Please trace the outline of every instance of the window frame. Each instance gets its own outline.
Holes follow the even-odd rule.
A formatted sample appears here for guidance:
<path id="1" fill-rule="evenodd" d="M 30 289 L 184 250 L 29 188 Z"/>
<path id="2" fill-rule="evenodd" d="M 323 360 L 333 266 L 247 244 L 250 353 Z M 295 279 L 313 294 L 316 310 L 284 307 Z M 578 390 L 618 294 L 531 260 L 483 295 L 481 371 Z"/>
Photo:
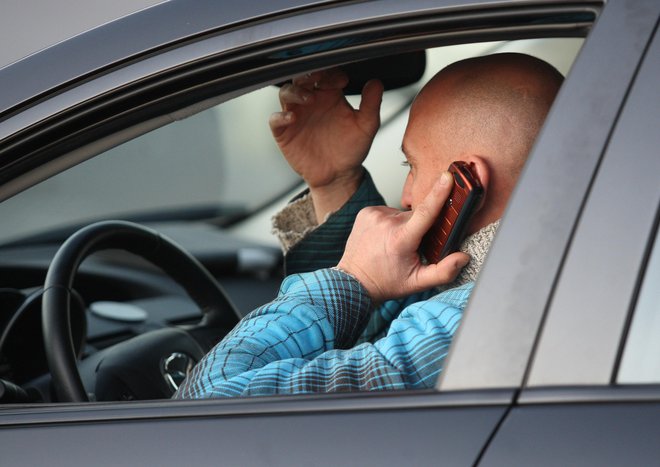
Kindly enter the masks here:
<path id="1" fill-rule="evenodd" d="M 638 66 L 630 67 L 630 86 L 616 90 L 611 86 L 604 88 L 609 92 L 619 92 L 623 107 L 611 117 L 616 126 L 607 129 L 609 134 L 602 149 L 602 159 L 596 167 L 593 180 L 586 180 L 589 192 L 563 263 L 540 335 L 526 383 L 527 388 L 558 386 L 607 386 L 616 383 L 616 371 L 620 362 L 622 348 L 655 235 L 660 197 L 657 175 L 660 171 L 660 162 L 656 156 L 660 138 L 652 123 L 658 101 L 648 89 L 654 89 L 656 73 L 660 64 L 658 57 L 659 39 L 653 37 L 658 10 L 647 23 L 646 40 L 637 39 L 637 60 L 642 59 Z M 635 165 L 631 164 L 631 150 L 635 156 Z M 612 69 L 607 80 L 612 79 Z M 616 222 L 610 220 L 615 214 Z"/>
<path id="2" fill-rule="evenodd" d="M 182 72 L 180 64 L 183 56 L 187 57 L 185 62 L 201 69 L 204 61 L 211 56 L 213 65 L 220 63 L 224 66 L 229 66 L 229 59 L 217 58 L 223 41 L 227 39 L 230 46 L 224 44 L 226 48 L 239 48 L 241 40 L 260 35 L 272 34 L 271 29 L 258 24 L 201 39 L 196 42 L 155 55 L 142 62 L 129 64 L 115 70 L 106 72 L 96 79 L 90 79 L 75 87 L 61 91 L 51 98 L 35 104 L 23 114 L 18 114 L 5 121 L 3 125 L 11 120 L 9 127 L 23 127 L 28 134 L 33 131 L 37 134 L 38 124 L 61 124 L 68 113 L 85 109 L 108 111 L 108 105 L 130 95 L 127 88 L 131 84 L 146 85 L 142 88 L 135 88 L 132 92 L 154 90 L 149 86 L 148 79 L 163 78 L 166 71 Z M 431 391 L 421 395 L 417 393 L 388 395 L 373 400 L 387 401 L 382 406 L 375 402 L 371 405 L 367 402 L 372 395 L 342 395 L 335 397 L 303 397 L 299 403 L 304 411 L 319 411 L 319 400 L 328 400 L 327 410 L 347 411 L 358 405 L 368 410 L 379 410 L 400 407 L 424 407 L 427 399 L 434 399 L 433 403 L 441 406 L 454 405 L 474 405 L 506 405 L 512 401 L 520 380 L 519 375 L 515 375 L 504 383 L 498 380 L 498 387 L 506 388 L 490 390 L 488 382 L 492 372 L 487 372 L 475 383 L 473 376 L 469 385 L 453 385 L 446 382 L 440 385 L 441 393 Z M 127 124 L 130 120 L 95 120 L 96 125 L 104 124 L 107 135 L 98 141 L 77 147 L 72 151 L 64 152 L 60 149 L 56 151 L 49 145 L 37 147 L 25 161 L 31 163 L 41 163 L 45 160 L 38 157 L 45 153 L 50 167 L 35 169 L 28 169 L 17 176 L 15 172 L 10 181 L 4 184 L 0 196 L 9 194 L 23 186 L 34 183 L 39 179 L 89 157 L 98 152 L 101 147 L 108 147 L 162 125 L 174 118 L 182 117 L 189 113 L 211 105 L 211 102 L 201 99 L 190 107 L 174 109 L 163 115 L 154 117 L 132 126 Z M 276 82 L 301 70 L 311 66 L 320 67 L 337 60 L 337 55 L 341 54 L 345 59 L 350 56 L 356 58 L 374 50 L 385 51 L 394 45 L 413 48 L 432 43 L 437 45 L 438 35 L 430 35 L 409 41 L 384 40 L 376 44 L 357 48 L 348 52 L 344 49 L 328 52 L 312 57 L 290 62 L 287 66 L 285 76 L 281 70 L 281 64 L 271 70 L 258 69 L 247 72 L 242 70 L 214 85 L 213 90 L 225 89 L 217 96 L 210 99 L 214 104 L 230 98 L 234 95 L 238 80 L 244 80 L 248 77 L 247 86 L 241 88 L 241 93 L 251 86 L 250 82 Z M 560 123 L 562 110 L 554 110 L 551 119 L 550 130 L 545 130 L 543 138 L 536 146 L 532 167 L 526 171 L 525 178 L 529 178 L 520 192 L 527 190 L 534 184 L 534 174 L 544 169 L 543 158 L 555 153 L 552 149 L 552 137 L 567 130 Z M 132 413 L 134 409 L 144 408 L 147 418 L 169 406 L 162 403 L 146 403 L 142 405 L 133 403 L 128 406 L 124 404 L 102 409 L 91 404 L 89 411 L 66 410 L 61 414 L 69 421 L 86 418 L 85 412 L 91 417 L 99 420 L 108 417 L 123 417 L 122 413 Z M 511 264 L 505 256 L 513 248 L 500 241 L 496 241 L 494 248 L 500 252 L 494 257 L 500 259 L 489 259 L 487 269 L 491 279 L 484 278 L 484 282 L 490 280 L 493 285 L 499 283 L 499 278 L 493 279 L 500 264 Z M 440 2 L 430 10 L 425 2 L 420 2 L 420 10 L 425 17 L 432 13 L 442 19 L 456 15 L 456 10 L 450 9 L 448 13 L 444 7 L 452 2 Z M 516 222 L 527 208 L 527 201 L 507 213 L 507 222 L 503 224 L 504 232 L 515 231 Z M 564 6 L 556 3 L 540 2 L 533 4 L 526 1 L 520 11 L 528 12 L 537 7 L 541 10 L 575 8 L 575 3 Z M 342 12 L 337 18 L 346 17 L 353 21 L 358 10 L 368 9 L 370 2 L 337 7 Z M 195 416 L 200 412 L 193 403 L 180 405 L 166 416 Z M 512 326 L 503 332 L 508 336 L 520 336 L 526 339 L 536 335 L 536 327 L 534 324 L 523 333 L 519 332 L 518 326 Z M 546 25 L 536 31 L 526 28 L 524 32 L 519 31 L 512 33 L 517 37 L 536 37 L 551 30 Z M 475 297 L 480 297 L 479 301 L 485 301 L 494 290 L 480 285 L 475 292 Z M 576 63 L 583 61 L 580 72 L 571 72 L 571 76 L 584 74 L 589 63 L 588 54 L 581 53 Z M 290 34 L 285 45 L 289 46 L 297 38 L 296 34 L 304 35 L 314 33 L 313 23 L 305 28 L 303 33 Z M 570 107 L 571 93 L 578 90 L 562 92 L 559 108 Z M 265 402 L 284 407 L 282 411 L 288 410 L 288 399 L 272 398 Z M 509 5 L 494 3 L 493 11 L 498 12 L 496 7 L 501 8 L 501 13 L 508 14 L 516 10 Z M 291 21 L 300 28 L 306 19 L 313 18 L 314 12 L 310 12 L 308 16 L 297 19 L 286 18 L 281 21 Z M 38 423 L 44 412 L 40 407 L 33 410 L 28 410 L 26 414 L 32 413 L 37 418 L 28 423 Z M 471 32 L 475 37 L 483 33 L 484 40 L 492 40 L 497 34 L 475 30 Z M 585 2 L 577 6 L 587 11 L 595 11 L 597 2 Z M 444 375 L 450 374 L 454 365 L 452 359 L 463 352 L 453 350 L 449 366 Z M 469 340 L 462 331 L 458 341 L 462 346 L 469 345 Z M 229 402 L 218 405 L 218 416 L 233 404 Z M 553 251 L 563 251 L 566 243 L 559 241 L 553 246 Z M 466 35 L 458 34 L 459 39 L 449 36 L 445 38 L 448 42 L 466 39 Z M 532 348 L 516 354 L 526 360 Z M 458 11 L 463 18 L 470 16 L 470 8 Z M 599 41 L 593 40 L 600 48 L 606 31 L 599 34 Z M 106 99 L 102 102 L 95 102 L 91 96 L 101 95 Z M 97 135 L 95 128 L 80 128 L 80 131 L 90 131 L 90 135 Z M 468 318 L 463 327 L 471 326 L 476 318 Z M 583 29 L 585 25 L 574 25 L 574 32 Z M 244 408 L 244 413 L 254 413 L 255 408 Z M 389 7 L 394 10 L 397 2 L 388 2 Z M 236 403 L 241 406 L 250 405 L 243 400 Z M 474 350 L 469 353 L 466 358 L 472 358 L 475 354 Z M 536 280 L 539 284 L 548 279 L 544 277 Z M 512 34 L 510 29 L 505 29 L 502 34 Z M 545 254 L 547 260 L 552 256 L 552 251 Z M 453 390 L 468 391 L 458 394 L 450 391 Z M 174 93 L 169 99 L 181 98 Z M 49 121 L 50 116 L 56 116 L 57 120 Z M 412 21 L 415 17 L 407 17 L 405 21 Z M 478 308 L 476 304 L 471 304 L 470 309 Z M 98 108 L 92 108 L 92 104 L 99 104 Z M 601 28 L 599 20 L 595 29 Z M 353 401 L 360 401 L 354 407 Z M 483 16 L 477 13 L 474 18 Z M 342 32 L 342 28 L 338 27 L 337 31 Z M 154 85 L 163 83 L 158 80 Z M 202 90 L 206 93 L 211 88 Z M 570 230 L 568 221 L 566 228 Z M 263 413 L 269 413 L 266 408 Z M 465 394 L 472 395 L 466 398 Z"/>
<path id="3" fill-rule="evenodd" d="M 585 42 L 551 110 L 512 198 L 468 306 L 463 324 L 451 349 L 448 364 L 439 384 L 440 390 L 470 390 L 481 386 L 486 379 L 488 388 L 505 387 L 538 386 L 549 383 L 546 374 L 562 373 L 562 366 L 536 366 L 542 351 L 554 362 L 553 349 L 566 344 L 562 326 L 549 330 L 549 323 L 557 319 L 566 304 L 558 305 L 564 283 L 576 285 L 564 278 L 581 276 L 587 267 L 583 262 L 570 263 L 570 253 L 588 247 L 588 240 L 576 246 L 578 223 L 586 213 L 583 209 L 621 109 L 656 25 L 657 7 L 650 2 L 644 4 L 622 1 L 606 5 Z M 647 10 L 648 15 L 640 15 L 635 24 L 626 22 L 626 10 L 633 4 Z M 544 381 L 528 380 L 531 352 L 535 357 L 533 369 Z M 570 378 L 564 378 L 561 384 L 573 385 L 580 370 L 576 369 Z M 545 335 L 553 341 L 546 352 L 542 340 Z M 565 351 L 565 363 L 577 357 L 576 353 Z M 616 67 L 612 66 L 610 53 L 621 59 Z M 570 298 L 579 292 L 573 287 Z M 574 343 L 582 337 L 575 336 Z"/>

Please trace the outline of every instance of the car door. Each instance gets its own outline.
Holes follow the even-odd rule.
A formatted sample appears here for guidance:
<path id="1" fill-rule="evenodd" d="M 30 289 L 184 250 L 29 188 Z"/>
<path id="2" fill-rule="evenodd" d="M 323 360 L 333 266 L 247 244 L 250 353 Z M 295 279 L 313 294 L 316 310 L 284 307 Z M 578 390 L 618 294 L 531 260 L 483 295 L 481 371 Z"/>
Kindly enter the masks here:
<path id="1" fill-rule="evenodd" d="M 526 372 L 524 387 L 482 460 L 485 465 L 657 465 L 660 455 L 660 379 L 657 343 L 660 336 L 658 276 L 660 269 L 660 168 L 658 123 L 660 104 L 657 81 L 660 74 L 660 39 L 657 33 L 657 9 L 655 15 L 655 36 L 644 49 L 644 59 L 627 94 L 586 201 L 549 304 L 532 360 Z"/>
<path id="2" fill-rule="evenodd" d="M 0 450 L 3 462 L 30 465 L 42 463 L 47 455 L 48 465 L 191 465 L 211 462 L 230 465 L 438 465 L 470 465 L 477 462 L 520 390 L 536 337 L 567 247 L 611 128 L 653 28 L 652 19 L 635 16 L 632 26 L 623 13 L 634 1 L 609 3 L 603 10 L 560 95 L 530 161 L 476 289 L 438 391 L 313 395 L 205 401 L 49 405 L 0 409 Z M 356 23 L 373 21 L 375 5 L 385 5 L 392 30 L 401 18 L 414 18 L 420 24 L 406 23 L 404 40 L 381 39 L 378 48 L 401 46 L 425 25 L 421 17 L 448 20 L 455 12 L 455 2 L 386 2 L 347 3 L 330 10 L 334 22 Z M 565 13 L 560 6 L 540 2 L 505 5 L 490 1 L 484 9 L 462 5 L 457 25 L 479 24 L 482 33 L 503 15 L 519 18 L 537 7 L 547 13 Z M 317 55 L 271 74 L 261 61 L 259 73 L 239 73 L 231 79 L 243 79 L 244 86 L 273 80 L 307 67 L 327 65 L 329 55 Z M 241 39 L 266 36 L 276 27 L 264 22 L 194 43 L 196 52 Z M 319 8 L 300 18 L 292 16 L 282 19 L 301 29 L 326 27 Z M 607 68 L 613 46 L 620 54 L 623 63 L 613 71 Z M 97 83 L 91 80 L 80 93 L 108 84 L 112 74 L 108 73 Z M 607 79 L 614 85 L 607 93 L 592 84 Z M 143 65 L 116 70 L 124 79 Z M 505 21 L 507 33 L 521 34 L 530 24 L 518 29 Z M 599 122 L 591 121 L 593 105 L 602 109 Z M 186 51 L 174 49 L 159 66 Z M 594 10 L 594 3 L 575 8 L 584 14 Z M 568 8 L 572 23 L 580 22 L 575 10 Z M 356 47 L 341 57 L 347 59 L 359 51 Z M 552 225 L 552 236 L 543 228 Z"/>

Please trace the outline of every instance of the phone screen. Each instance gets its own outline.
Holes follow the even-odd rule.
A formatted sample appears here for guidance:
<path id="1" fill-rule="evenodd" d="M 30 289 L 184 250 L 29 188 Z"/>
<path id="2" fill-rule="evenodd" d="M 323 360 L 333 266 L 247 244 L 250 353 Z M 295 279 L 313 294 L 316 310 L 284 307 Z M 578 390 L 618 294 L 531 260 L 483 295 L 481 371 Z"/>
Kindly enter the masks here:
<path id="1" fill-rule="evenodd" d="M 461 161 L 454 161 L 448 168 L 454 179 L 453 188 L 435 223 L 424 237 L 421 246 L 421 252 L 430 263 L 436 263 L 449 254 L 458 250 L 465 237 L 467 228 L 470 220 L 479 206 L 484 193 L 483 188 L 476 174 L 474 163 L 468 163 Z"/>

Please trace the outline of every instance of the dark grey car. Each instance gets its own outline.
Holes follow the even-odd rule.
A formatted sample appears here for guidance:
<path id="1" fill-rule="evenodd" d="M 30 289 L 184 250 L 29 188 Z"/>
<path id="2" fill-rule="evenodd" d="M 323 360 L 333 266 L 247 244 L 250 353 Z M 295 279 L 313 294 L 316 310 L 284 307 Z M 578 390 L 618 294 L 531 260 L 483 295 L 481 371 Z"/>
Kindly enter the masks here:
<path id="1" fill-rule="evenodd" d="M 309 2 L 297 1 L 246 2 L 173 0 L 95 28 L 0 69 L 0 212 L 4 212 L 0 234 L 0 401 L 0 460 L 3 465 L 536 465 L 648 465 L 660 463 L 660 250 L 660 153 L 659 110 L 660 42 L 657 33 L 660 4 L 657 0 L 549 1 L 378 0 Z M 247 149 L 236 166 L 222 158 L 216 179 L 175 166 L 186 182 L 157 178 L 170 192 L 178 182 L 186 193 L 196 184 L 225 189 L 221 204 L 202 194 L 177 204 L 179 197 L 116 216 L 110 203 L 103 213 L 58 224 L 59 213 L 41 227 L 19 228 L 51 211 L 48 198 L 73 185 L 86 186 L 84 194 L 58 200 L 61 205 L 96 195 L 104 180 L 117 187 L 135 175 L 131 157 L 143 151 L 144 138 L 186 124 L 188 139 L 174 136 L 157 144 L 157 153 L 174 146 L 184 160 L 194 160 L 205 110 L 238 102 L 246 93 L 282 82 L 301 72 L 395 55 L 381 71 L 384 78 L 397 75 L 398 60 L 438 47 L 560 37 L 586 37 L 525 168 L 478 282 L 436 390 L 310 395 L 179 402 L 166 400 L 186 369 L 252 307 L 275 296 L 280 278 L 280 253 L 271 245 L 236 233 L 300 187 L 300 181 L 275 162 L 266 170 L 283 183 L 268 189 L 257 179 L 249 190 L 263 195 L 247 202 L 225 173 L 248 171 L 242 164 L 255 152 Z M 175 247 L 163 257 L 148 254 L 152 230 L 126 233 L 122 224 L 99 224 L 76 235 L 46 273 L 57 250 L 80 226 L 119 217 L 164 231 L 192 253 L 192 257 Z M 122 147 L 125 172 L 104 172 L 107 178 L 72 177 L 44 194 L 37 188 L 105 157 Z M 234 111 L 214 114 L 214 130 L 236 117 Z M 164 158 L 145 161 L 145 173 L 160 173 Z M 235 148 L 252 148 L 251 125 Z M 124 250 L 148 257 L 167 272 L 163 272 Z M 394 121 L 410 102 L 406 100 L 388 116 Z M 106 373 L 97 371 L 103 358 L 114 361 Z M 365 78 L 365 67 L 356 66 L 356 86 Z M 79 262 L 97 248 L 101 250 L 78 268 Z M 22 199 L 21 210 L 2 211 Z M 412 89 L 407 81 L 390 87 Z M 217 138 L 235 138 L 234 129 Z"/>

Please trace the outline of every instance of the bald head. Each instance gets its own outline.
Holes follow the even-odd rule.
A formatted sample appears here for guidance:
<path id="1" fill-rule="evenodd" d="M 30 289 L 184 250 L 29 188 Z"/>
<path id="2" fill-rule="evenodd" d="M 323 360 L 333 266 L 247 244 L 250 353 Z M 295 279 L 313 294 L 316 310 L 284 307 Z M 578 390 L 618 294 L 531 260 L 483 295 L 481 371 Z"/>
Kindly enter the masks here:
<path id="1" fill-rule="evenodd" d="M 498 54 L 468 59 L 452 64 L 437 74 L 425 87 L 416 100 L 415 105 L 443 108 L 448 112 L 439 115 L 435 123 L 446 138 L 451 138 L 456 153 L 479 150 L 478 154 L 503 164 L 516 178 L 522 167 L 563 79 L 562 75 L 547 63 L 527 55 L 517 54 Z"/>
<path id="2" fill-rule="evenodd" d="M 478 227 L 501 216 L 529 152 L 563 80 L 562 75 L 548 63 L 527 55 L 508 53 L 468 59 L 450 65 L 434 76 L 417 96 L 411 110 L 409 123 L 404 142 L 414 157 L 415 153 L 434 158 L 438 170 L 445 170 L 451 161 L 478 157 L 487 168 L 489 181 L 488 193 L 481 216 L 483 220 Z"/>

